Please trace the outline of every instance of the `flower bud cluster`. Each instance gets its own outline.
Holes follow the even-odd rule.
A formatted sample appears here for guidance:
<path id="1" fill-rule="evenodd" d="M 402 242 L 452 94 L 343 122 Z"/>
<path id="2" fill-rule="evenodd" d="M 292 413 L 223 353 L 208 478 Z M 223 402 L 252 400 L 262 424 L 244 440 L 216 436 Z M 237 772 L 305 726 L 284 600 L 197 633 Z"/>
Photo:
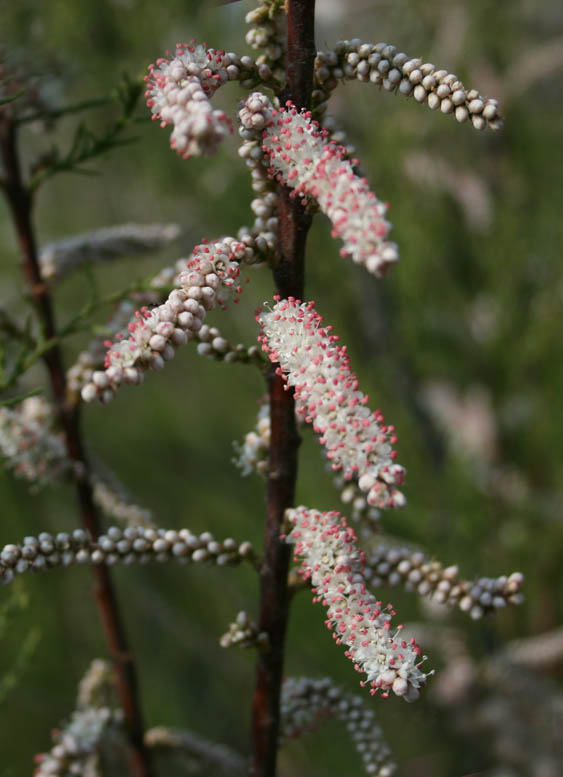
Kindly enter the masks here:
<path id="1" fill-rule="evenodd" d="M 238 234 L 239 239 L 245 241 L 252 237 L 255 243 L 255 251 L 267 260 L 276 251 L 276 246 L 278 226 L 278 193 L 265 189 L 259 196 L 251 201 L 251 208 L 255 215 L 254 221 L 251 227 L 242 227 Z M 253 188 L 259 179 L 252 177 Z M 251 173 L 256 169 L 251 166 Z"/>
<path id="2" fill-rule="evenodd" d="M 313 97 L 318 106 L 317 111 L 322 112 L 322 105 L 336 86 L 339 79 L 356 80 L 377 84 L 390 92 L 397 92 L 407 97 L 412 96 L 419 103 L 426 103 L 430 109 L 453 115 L 460 124 L 470 120 L 475 129 L 483 130 L 487 127 L 498 130 L 503 123 L 498 111 L 498 100 L 481 96 L 475 89 L 467 90 L 457 76 L 419 58 L 411 58 L 393 46 L 385 43 L 371 44 L 354 39 L 337 42 L 334 51 L 318 52 L 315 64 L 315 75 L 316 87 Z"/>
<path id="3" fill-rule="evenodd" d="M 237 457 L 233 459 L 233 463 L 241 470 L 241 475 L 245 477 L 254 472 L 266 478 L 268 470 L 271 431 L 270 416 L 270 404 L 266 401 L 260 406 L 254 430 L 246 434 L 243 443 L 234 442 L 233 444 Z"/>
<path id="4" fill-rule="evenodd" d="M 354 664 L 354 668 L 368 677 L 361 685 L 368 685 L 373 696 L 379 689 L 385 698 L 392 692 L 408 701 L 418 698 L 420 688 L 425 685 L 427 675 L 421 671 L 422 653 L 413 637 L 410 641 L 401 639 L 401 625 L 393 633 L 391 621 L 394 613 L 390 605 L 386 608 L 367 590 L 364 572 L 364 555 L 357 545 L 357 536 L 338 512 L 321 512 L 301 506 L 286 511 L 286 519 L 294 526 L 286 541 L 295 544 L 295 560 L 301 560 L 301 574 L 306 579 L 310 579 L 315 600 L 327 607 L 327 625 L 337 643 L 348 646 L 345 654 Z"/>
<path id="5" fill-rule="evenodd" d="M 251 233 L 250 228 L 244 227 L 239 232 L 237 239 L 245 248 L 244 265 L 252 265 L 261 263 L 267 259 L 268 252 L 272 250 L 275 243 L 275 234 L 264 235 Z M 181 276 L 186 268 L 186 263 L 193 259 L 193 254 L 187 259 L 183 257 L 179 258 L 173 265 L 162 268 L 150 281 L 150 287 L 155 290 L 155 294 L 161 294 L 172 286 L 179 286 Z M 213 242 L 220 243 L 229 243 L 233 241 L 232 237 L 224 236 Z"/>
<path id="6" fill-rule="evenodd" d="M 121 301 L 117 306 L 111 318 L 104 327 L 104 335 L 96 337 L 90 342 L 85 350 L 80 352 L 75 362 L 67 371 L 67 389 L 73 395 L 79 394 L 84 386 L 92 380 L 93 373 L 98 370 L 103 370 L 107 349 L 107 340 L 111 338 L 121 339 L 127 335 L 127 326 L 134 314 L 136 309 L 143 306 L 151 306 L 158 305 L 162 300 L 158 292 L 137 292 L 129 298 Z M 186 259 L 182 261 L 182 269 L 185 269 Z"/>
<path id="7" fill-rule="evenodd" d="M 239 113 L 241 123 L 239 127 L 239 134 L 243 141 L 238 151 L 239 155 L 244 161 L 250 172 L 252 189 L 259 195 L 251 203 L 251 208 L 256 216 L 253 226 L 249 229 L 244 227 L 239 234 L 239 238 L 247 234 L 256 236 L 256 240 L 262 240 L 265 244 L 262 248 L 262 253 L 270 254 L 275 250 L 278 227 L 278 196 L 275 183 L 268 174 L 268 165 L 262 149 L 262 126 L 253 127 L 253 116 L 260 116 L 259 111 L 253 113 L 244 103 Z M 258 104 L 266 109 L 270 102 L 261 94 L 261 99 L 249 104 L 253 107 Z M 255 120 L 260 124 L 260 119 Z"/>
<path id="8" fill-rule="evenodd" d="M 383 737 L 382 729 L 376 724 L 373 710 L 365 707 L 364 701 L 361 697 L 350 694 L 334 684 L 330 678 L 317 679 L 289 677 L 282 684 L 281 706 L 281 738 L 296 738 L 308 731 L 314 730 L 319 721 L 325 718 L 336 718 L 345 725 L 361 757 L 366 773 L 378 777 L 390 777 L 396 771 L 396 765 L 391 759 L 391 752 Z"/>
<path id="9" fill-rule="evenodd" d="M 4 463 L 17 476 L 32 481 L 38 487 L 64 478 L 72 473 L 72 464 L 67 454 L 66 446 L 62 435 L 53 431 L 54 414 L 51 406 L 45 399 L 33 396 L 24 400 L 13 409 L 4 407 L 0 408 L 0 452 L 4 458 Z"/>
<path id="10" fill-rule="evenodd" d="M 96 761 L 99 745 L 104 735 L 111 726 L 120 725 L 122 721 L 122 710 L 113 710 L 107 707 L 89 707 L 73 712 L 70 723 L 61 730 L 53 733 L 55 744 L 49 752 L 38 755 L 35 759 L 37 767 L 34 773 L 36 777 L 61 777 L 61 775 L 84 775 L 92 769 Z"/>
<path id="11" fill-rule="evenodd" d="M 71 533 L 62 532 L 54 535 L 44 532 L 37 537 L 25 537 L 22 545 L 8 544 L 0 552 L 0 583 L 11 583 L 17 574 L 41 571 L 61 566 L 66 567 L 76 564 L 102 564 L 106 565 L 157 562 L 177 561 L 183 564 L 191 562 L 211 562 L 221 566 L 237 564 L 246 558 L 254 559 L 253 546 L 247 541 L 240 544 L 230 537 L 219 543 L 208 531 L 197 536 L 187 529 L 169 530 L 138 527 L 119 528 L 112 527 L 94 542 L 86 531 L 78 529 Z"/>
<path id="12" fill-rule="evenodd" d="M 256 624 L 253 620 L 244 610 L 238 613 L 235 621 L 229 625 L 229 630 L 220 638 L 219 643 L 221 647 L 226 648 L 232 647 L 251 648 L 255 648 L 259 650 L 267 650 L 269 647 L 269 638 L 267 632 L 260 632 Z"/>
<path id="13" fill-rule="evenodd" d="M 334 486 L 340 490 L 340 498 L 343 504 L 349 506 L 349 517 L 353 520 L 361 523 L 360 532 L 361 536 L 370 536 L 377 532 L 381 531 L 380 523 L 381 515 L 380 511 L 369 504 L 365 495 L 359 487 L 357 479 L 347 480 L 340 474 L 336 473 L 333 478 Z"/>
<path id="14" fill-rule="evenodd" d="M 177 45 L 175 56 L 170 59 L 162 58 L 149 67 L 149 75 L 145 77 L 147 83 L 146 100 L 155 120 L 160 120 L 161 126 L 174 125 L 170 141 L 171 148 L 185 159 L 195 155 L 213 155 L 222 139 L 232 132 L 232 123 L 223 110 L 213 109 L 209 99 L 219 87 L 228 81 L 246 79 L 254 75 L 254 63 L 250 57 L 239 58 L 236 54 L 207 48 L 191 43 Z"/>
<path id="15" fill-rule="evenodd" d="M 258 347 L 254 346 L 247 347 L 242 344 L 232 345 L 227 339 L 223 337 L 219 329 L 204 324 L 195 336 L 198 341 L 197 349 L 198 355 L 207 356 L 217 361 L 232 362 L 239 362 L 247 364 L 251 363 L 263 368 L 265 363 Z"/>
<path id="16" fill-rule="evenodd" d="M 97 399 L 108 403 L 123 383 L 134 385 L 141 383 L 147 369 L 161 370 L 166 362 L 174 357 L 176 349 L 193 338 L 200 329 L 207 313 L 217 305 L 224 307 L 228 296 L 234 292 L 238 295 L 242 290 L 238 283 L 239 263 L 252 253 L 251 249 L 232 238 L 226 238 L 221 242 L 200 245 L 196 247 L 186 269 L 180 275 L 179 279 L 181 287 L 173 290 L 164 303 L 152 309 L 142 308 L 135 314 L 135 319 L 128 326 L 129 336 L 113 343 L 108 340 L 104 371 L 94 371 L 91 381 L 82 388 L 81 395 L 83 400 L 89 402 Z"/>
<path id="17" fill-rule="evenodd" d="M 259 314 L 258 320 L 262 329 L 261 342 L 271 361 L 279 363 L 278 372 L 295 391 L 296 413 L 313 426 L 335 471 L 341 470 L 347 480 L 357 479 L 359 488 L 366 494 L 368 505 L 375 507 L 403 507 L 406 503 L 405 496 L 397 489 L 404 481 L 405 469 L 394 462 L 396 455 L 391 446 L 398 441 L 393 426 L 386 426 L 381 411 L 372 411 L 367 407 L 368 397 L 360 391 L 356 375 L 351 370 L 346 347 L 337 345 L 338 338 L 330 333 L 331 327 L 321 327 L 322 318 L 316 311 L 313 302 L 303 303 L 292 298 L 277 301 L 272 310 Z"/>
<path id="18" fill-rule="evenodd" d="M 123 224 L 82 234 L 46 245 L 41 250 L 39 258 L 41 274 L 45 280 L 58 279 L 69 274 L 73 270 L 82 264 L 113 260 L 152 252 L 175 240 L 180 235 L 180 227 L 175 224 Z"/>
<path id="19" fill-rule="evenodd" d="M 258 75 L 263 82 L 272 82 L 278 91 L 285 83 L 285 59 L 286 15 L 283 11 L 284 5 L 283 0 L 259 0 L 258 7 L 247 13 L 244 21 L 252 27 L 246 35 L 246 41 L 253 49 L 264 52 L 256 58 Z"/>
<path id="20" fill-rule="evenodd" d="M 459 580 L 457 566 L 444 567 L 440 562 L 431 560 L 422 553 L 405 547 L 394 547 L 390 548 L 380 545 L 366 561 L 365 577 L 374 588 L 383 585 L 403 585 L 406 589 L 431 598 L 435 602 L 458 608 L 470 614 L 472 619 L 481 619 L 484 615 L 493 613 L 509 604 L 519 604 L 524 600 L 520 590 L 524 579 L 522 574 L 518 572 L 496 578 L 481 577 L 473 581 Z"/>
<path id="21" fill-rule="evenodd" d="M 347 159 L 347 149 L 327 140 L 329 133 L 313 120 L 310 112 L 299 112 L 288 100 L 285 110 L 276 111 L 264 95 L 254 92 L 247 100 L 239 115 L 244 128 L 250 130 L 263 130 L 262 150 L 270 165 L 269 174 L 293 189 L 295 196 L 312 198 L 333 223 L 332 236 L 343 240 L 341 254 L 349 256 L 357 263 L 364 265 L 372 273 L 380 278 L 398 258 L 397 245 L 386 240 L 391 227 L 385 218 L 387 207 L 370 191 L 367 180 L 356 175 L 352 162 Z"/>

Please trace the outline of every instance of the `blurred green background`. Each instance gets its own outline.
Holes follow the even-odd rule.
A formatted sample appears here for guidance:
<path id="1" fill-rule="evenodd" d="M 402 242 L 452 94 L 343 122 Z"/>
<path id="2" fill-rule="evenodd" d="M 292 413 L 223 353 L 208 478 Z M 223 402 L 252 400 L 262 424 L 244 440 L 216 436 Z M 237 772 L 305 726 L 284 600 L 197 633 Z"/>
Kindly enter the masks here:
<path id="1" fill-rule="evenodd" d="M 330 108 L 356 148 L 374 191 L 387 202 L 402 260 L 384 281 L 376 281 L 340 257 L 323 217 L 316 219 L 309 241 L 306 291 L 349 348 L 362 388 L 399 431 L 398 460 L 407 467 L 407 509 L 382 517 L 385 530 L 460 568 L 467 577 L 524 571 L 526 603 L 479 624 L 455 612 L 446 621 L 460 630 L 477 661 L 509 640 L 555 629 L 562 621 L 563 499 L 562 219 L 563 189 L 561 172 L 563 12 L 558 1 L 318 0 L 318 49 L 350 37 L 387 42 L 457 73 L 466 85 L 500 98 L 506 125 L 500 133 L 482 132 L 365 84 L 350 84 L 337 90 Z M 264 385 L 256 369 L 206 361 L 188 347 L 161 373 L 148 375 L 143 388 L 124 388 L 110 405 L 85 407 L 84 424 L 90 444 L 142 503 L 153 510 L 160 525 L 262 542 L 263 484 L 255 475 L 242 480 L 232 462 L 232 444 L 252 428 Z M 256 613 L 257 581 L 249 569 L 154 567 L 117 569 L 115 575 L 141 677 L 146 723 L 186 727 L 247 753 L 254 655 L 220 649 L 217 640 L 240 609 Z M 95 162 L 99 176 L 60 175 L 45 185 L 38 198 L 36 224 L 41 243 L 123 221 L 177 223 L 184 229 L 180 244 L 154 256 L 101 267 L 95 272 L 103 290 L 118 289 L 173 262 L 202 238 L 230 234 L 251 221 L 249 176 L 236 153 L 236 134 L 213 159 L 180 160 L 168 147 L 168 132 L 149 122 L 134 127 L 139 141 Z M 2 42 L 23 51 L 34 67 L 48 62 L 60 72 L 53 99 L 58 104 L 108 94 L 126 70 L 135 77 L 174 43 L 192 38 L 246 54 L 244 16 L 254 4 L 132 0 L 19 0 L 2 8 Z M 31 628 L 40 629 L 40 643 L 14 689 L 0 704 L 0 776 L 15 777 L 31 773 L 33 754 L 50 748 L 49 731 L 72 711 L 77 682 L 92 657 L 105 654 L 85 570 L 78 568 L 25 579 L 29 605 L 0 638 L 0 675 L 13 665 Z M 492 723 L 472 735 L 457 725 L 457 712 L 437 706 L 430 691 L 417 705 L 373 700 L 403 775 L 442 777 L 476 774 L 552 776 L 563 763 L 555 706 L 549 714 L 544 770 L 499 756 Z M 77 525 L 73 492 L 60 486 L 32 496 L 26 484 L 1 471 L 1 545 L 44 530 L 63 530 Z M 288 638 L 286 674 L 329 675 L 356 691 L 356 676 L 323 627 L 323 614 L 304 593 L 294 601 Z M 280 773 L 291 777 L 361 773 L 360 759 L 336 723 L 283 749 Z M 268 270 L 255 269 L 239 306 L 210 317 L 233 342 L 253 343 L 256 333 L 253 310 L 273 292 Z M 297 502 L 324 509 L 340 507 L 339 496 L 324 468 L 315 439 L 304 433 Z M 2 298 L 9 307 L 22 286 L 12 225 L 1 203 Z M 86 302 L 90 282 L 79 272 L 56 290 L 58 318 L 63 323 Z M 429 617 L 415 597 L 386 589 L 404 623 Z M 21 135 L 26 157 L 52 141 L 30 128 Z M 223 89 L 217 99 L 234 116 L 242 92 L 235 83 Z M 529 697 L 530 734 L 550 701 L 538 693 Z M 64 147 L 80 119 L 71 116 L 58 124 L 53 134 Z M 111 105 L 87 115 L 93 127 L 102 127 L 116 115 Z M 77 336 L 65 346 L 68 365 L 87 340 Z M 547 675 L 555 700 L 561 673 L 556 667 Z M 440 669 L 440 651 L 428 649 L 428 665 Z M 40 367 L 28 379 L 32 387 L 44 379 Z M 160 774 L 177 774 L 170 763 Z"/>

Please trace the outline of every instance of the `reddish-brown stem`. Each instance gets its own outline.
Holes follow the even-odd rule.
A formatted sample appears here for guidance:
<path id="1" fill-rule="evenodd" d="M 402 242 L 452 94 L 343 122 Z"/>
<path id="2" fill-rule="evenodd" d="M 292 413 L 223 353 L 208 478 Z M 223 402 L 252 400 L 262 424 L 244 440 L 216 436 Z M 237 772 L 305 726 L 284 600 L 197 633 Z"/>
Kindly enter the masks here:
<path id="1" fill-rule="evenodd" d="M 287 581 L 291 549 L 279 538 L 285 510 L 294 504 L 299 438 L 296 427 L 293 392 L 285 390 L 285 384 L 273 368 L 269 376 L 268 385 L 271 413 L 271 435 L 263 564 L 260 573 L 260 630 L 268 632 L 271 650 L 258 654 L 253 707 L 253 745 L 250 767 L 251 777 L 275 777 L 279 730 L 279 707 L 289 600 Z M 311 220 L 297 199 L 290 198 L 288 189 L 282 188 L 280 192 L 278 249 L 280 261 L 273 275 L 277 292 L 283 299 L 289 296 L 303 299 L 305 246 Z M 310 107 L 314 59 L 316 51 L 314 41 L 314 0 L 288 0 L 287 85 L 283 98 L 292 100 L 298 108 Z"/>
<path id="2" fill-rule="evenodd" d="M 94 579 L 93 590 L 105 637 L 107 649 L 114 666 L 120 703 L 123 709 L 128 739 L 128 751 L 132 777 L 150 777 L 151 771 L 149 756 L 143 741 L 144 730 L 138 694 L 136 670 L 127 642 L 111 577 L 107 567 L 93 566 L 92 570 Z M 56 323 L 49 290 L 41 277 L 32 218 L 32 196 L 23 181 L 17 149 L 16 129 L 10 121 L 0 119 L 0 146 L 4 169 L 4 190 L 12 215 L 21 253 L 23 270 L 29 291 L 35 306 L 44 338 L 50 340 L 56 337 Z M 100 522 L 92 496 L 92 490 L 88 476 L 88 465 L 81 437 L 79 407 L 68 399 L 65 372 L 60 345 L 54 345 L 42 356 L 48 373 L 59 422 L 65 437 L 68 454 L 83 475 L 76 486 L 82 524 L 95 539 L 100 534 Z"/>

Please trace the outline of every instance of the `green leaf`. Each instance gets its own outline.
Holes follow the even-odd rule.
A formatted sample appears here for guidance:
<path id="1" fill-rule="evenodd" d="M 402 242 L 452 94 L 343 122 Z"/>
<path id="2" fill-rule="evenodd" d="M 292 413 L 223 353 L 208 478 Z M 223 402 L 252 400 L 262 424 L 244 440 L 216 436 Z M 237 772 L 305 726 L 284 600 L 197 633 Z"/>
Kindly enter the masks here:
<path id="1" fill-rule="evenodd" d="M 9 408 L 15 406 L 19 404 L 26 399 L 30 397 L 39 395 L 43 392 L 42 388 L 38 387 L 22 394 L 17 395 L 13 397 L 6 399 L 0 399 L 0 407 L 5 407 Z"/>

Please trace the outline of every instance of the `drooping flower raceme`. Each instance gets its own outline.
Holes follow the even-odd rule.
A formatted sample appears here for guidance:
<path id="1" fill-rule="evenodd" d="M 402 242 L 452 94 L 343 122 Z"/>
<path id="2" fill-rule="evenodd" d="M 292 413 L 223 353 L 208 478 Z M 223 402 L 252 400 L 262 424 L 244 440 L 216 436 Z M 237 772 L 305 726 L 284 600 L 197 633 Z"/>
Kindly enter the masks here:
<path id="1" fill-rule="evenodd" d="M 366 773 L 378 777 L 391 777 L 397 768 L 392 759 L 390 750 L 384 739 L 381 727 L 377 725 L 373 709 L 365 704 L 363 698 L 352 694 L 339 687 L 329 678 L 318 679 L 289 677 L 283 683 L 280 707 L 281 715 L 281 739 L 295 738 L 314 729 L 323 718 L 338 718 L 346 727 L 362 759 Z"/>
<path id="2" fill-rule="evenodd" d="M 109 340 L 105 363 L 105 370 L 93 372 L 91 381 L 85 385 L 81 392 L 82 399 L 87 402 L 96 399 L 108 402 L 122 383 L 134 385 L 141 383 L 146 369 L 162 369 L 166 360 L 173 359 L 176 348 L 188 342 L 200 330 L 206 314 L 218 304 L 223 307 L 229 296 L 240 293 L 241 289 L 237 280 L 240 273 L 239 263 L 253 252 L 250 248 L 232 238 L 224 238 L 221 242 L 200 245 L 195 248 L 192 257 L 187 263 L 187 269 L 178 277 L 181 287 L 172 291 L 164 303 L 152 309 L 141 308 L 128 326 L 129 336 L 113 343 Z"/>
<path id="3" fill-rule="evenodd" d="M 159 119 L 163 127 L 172 124 L 173 130 L 170 141 L 171 146 L 183 159 L 196 155 L 213 155 L 222 139 L 232 132 L 232 123 L 224 111 L 213 108 L 209 99 L 220 86 L 228 81 L 243 78 L 252 72 L 254 65 L 250 57 L 239 58 L 236 54 L 206 48 L 193 43 L 177 44 L 175 56 L 170 59 L 161 58 L 149 67 L 146 92 L 147 106 L 151 109 L 154 119 Z"/>
<path id="4" fill-rule="evenodd" d="M 276 111 L 266 96 L 254 92 L 246 101 L 239 114 L 243 127 L 248 130 L 262 131 L 262 149 L 270 166 L 270 174 L 294 190 L 296 195 L 314 199 L 333 224 L 332 236 L 343 240 L 342 254 L 350 256 L 355 262 L 363 265 L 372 273 L 379 277 L 385 274 L 390 264 L 398 260 L 397 246 L 387 240 L 391 226 L 385 218 L 387 205 L 379 201 L 369 187 L 367 180 L 357 175 L 344 147 L 327 141 L 328 132 L 322 129 L 309 112 L 300 112 L 288 101 L 284 111 Z"/>
<path id="5" fill-rule="evenodd" d="M 524 580 L 522 573 L 514 572 L 508 576 L 504 575 L 495 578 L 481 577 L 472 581 L 460 578 L 458 567 L 454 565 L 445 567 L 437 560 L 428 558 L 422 553 L 407 547 L 388 547 L 380 545 L 367 557 L 364 574 L 370 585 L 377 587 L 383 585 L 403 585 L 407 591 L 414 591 L 421 596 L 430 597 L 434 603 L 455 607 L 470 614 L 474 621 L 508 606 L 521 604 L 524 598 L 520 590 Z"/>
<path id="6" fill-rule="evenodd" d="M 86 530 L 78 529 L 71 534 L 62 532 L 55 535 L 43 532 L 36 537 L 32 536 L 25 537 L 22 544 L 11 543 L 0 549 L 0 584 L 10 584 L 18 574 L 32 573 L 79 564 L 109 565 L 156 562 L 163 563 L 174 560 L 181 564 L 198 563 L 215 563 L 219 566 L 226 566 L 240 563 L 244 558 L 253 562 L 255 555 L 252 545 L 247 540 L 240 543 L 231 538 L 218 542 L 209 531 L 197 536 L 187 529 L 173 530 L 138 527 L 121 528 L 113 525 L 94 542 Z"/>
<path id="7" fill-rule="evenodd" d="M 23 400 L 15 409 L 0 408 L 0 452 L 7 466 L 18 476 L 33 482 L 36 488 L 71 475 L 73 471 L 72 463 L 68 457 L 63 437 L 54 430 L 54 410 L 44 398 L 34 396 Z"/>
<path id="8" fill-rule="evenodd" d="M 316 599 L 327 607 L 327 627 L 332 630 L 336 643 L 348 646 L 345 655 L 353 661 L 355 669 L 368 677 L 360 684 L 369 686 L 372 695 L 380 690 L 385 698 L 391 691 L 409 701 L 416 700 L 427 676 L 420 669 L 423 660 L 420 649 L 413 638 L 409 641 L 401 639 L 401 626 L 393 632 L 391 624 L 393 612 L 390 605 L 386 608 L 367 590 L 364 577 L 364 555 L 358 546 L 355 534 L 338 512 L 321 512 L 301 506 L 286 511 L 286 517 L 294 527 L 286 540 L 295 544 L 295 558 L 301 561 L 301 574 L 311 582 Z"/>
<path id="9" fill-rule="evenodd" d="M 453 115 L 459 123 L 470 121 L 477 130 L 483 130 L 487 127 L 496 130 L 503 126 L 496 99 L 482 96 L 477 90 L 465 88 L 457 76 L 419 58 L 412 58 L 392 45 L 382 42 L 375 44 L 365 43 L 358 39 L 338 41 L 334 50 L 318 53 L 315 62 L 315 88 L 312 97 L 320 113 L 326 107 L 324 103 L 341 79 L 356 80 L 375 84 L 390 92 L 396 92 L 408 97 L 412 95 L 419 104 L 427 104 L 430 109 Z"/>
<path id="10" fill-rule="evenodd" d="M 341 470 L 346 479 L 358 478 L 358 485 L 367 495 L 367 502 L 374 507 L 402 507 L 406 502 L 404 495 L 398 490 L 404 479 L 405 469 L 394 462 L 396 454 L 391 445 L 397 441 L 393 426 L 384 426 L 384 419 L 379 409 L 373 412 L 367 407 L 368 397 L 359 390 L 357 377 L 350 369 L 346 347 L 337 344 L 339 338 L 329 333 L 331 328 L 321 326 L 322 318 L 316 311 L 313 302 L 303 303 L 292 298 L 277 301 L 272 310 L 259 314 L 258 320 L 262 328 L 260 340 L 271 361 L 279 363 L 279 373 L 295 391 L 296 412 L 313 426 L 326 450 L 326 454 L 334 470 Z"/>

